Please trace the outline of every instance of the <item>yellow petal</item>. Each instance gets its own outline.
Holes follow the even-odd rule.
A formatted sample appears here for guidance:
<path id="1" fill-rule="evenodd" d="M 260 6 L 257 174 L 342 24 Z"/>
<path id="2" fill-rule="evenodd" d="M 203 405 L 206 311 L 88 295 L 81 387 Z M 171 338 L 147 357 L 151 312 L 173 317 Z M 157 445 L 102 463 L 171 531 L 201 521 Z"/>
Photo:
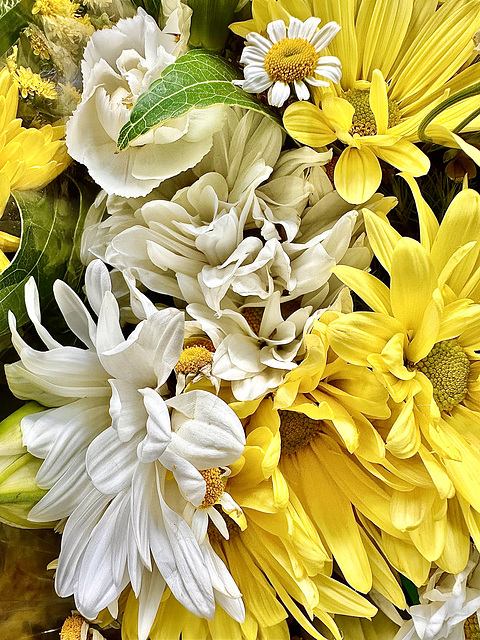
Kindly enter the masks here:
<path id="1" fill-rule="evenodd" d="M 395 567 L 398 571 L 409 578 L 415 585 L 419 586 L 427 582 L 430 569 L 431 563 L 423 557 L 411 542 L 406 542 L 388 535 L 382 531 L 382 549 L 386 555 L 391 565 Z"/>
<path id="2" fill-rule="evenodd" d="M 459 247 L 472 241 L 480 242 L 480 195 L 472 189 L 467 189 L 460 192 L 454 199 L 448 208 L 443 219 L 431 250 L 431 257 L 437 273 L 441 272 L 448 260 Z"/>
<path id="3" fill-rule="evenodd" d="M 347 100 L 341 98 L 335 97 L 331 94 L 326 94 L 322 100 L 322 110 L 327 120 L 335 131 L 349 131 L 352 125 L 352 121 L 355 109 Z"/>
<path id="4" fill-rule="evenodd" d="M 389 315 L 392 315 L 390 300 L 390 292 L 387 286 L 371 274 L 365 271 L 351 267 L 342 265 L 339 265 L 331 270 L 335 275 L 366 302 L 372 310 Z"/>
<path id="5" fill-rule="evenodd" d="M 468 529 L 457 498 L 448 501 L 448 505 L 445 540 L 443 551 L 436 561 L 440 568 L 449 573 L 454 574 L 460 573 L 465 567 L 468 561 L 470 550 L 470 538 Z"/>
<path id="6" fill-rule="evenodd" d="M 406 330 L 415 333 L 420 327 L 427 307 L 431 300 L 433 292 L 437 284 L 432 263 L 428 253 L 421 244 L 410 238 L 402 238 L 395 247 L 392 257 L 390 293 L 393 314 Z"/>
<path id="7" fill-rule="evenodd" d="M 435 504 L 433 507 L 427 511 L 423 520 L 418 527 L 410 531 L 410 536 L 416 547 L 423 556 L 428 560 L 433 562 L 437 560 L 444 550 L 446 538 L 447 522 L 446 514 L 441 517 L 437 517 L 435 513 Z"/>
<path id="8" fill-rule="evenodd" d="M 363 209 L 362 212 L 364 216 L 365 225 L 368 239 L 377 258 L 384 268 L 390 273 L 391 271 L 391 261 L 394 248 L 402 236 L 391 226 L 389 222 L 376 215 L 367 209 Z"/>
<path id="9" fill-rule="evenodd" d="M 283 117 L 283 124 L 288 133 L 295 139 L 306 145 L 313 147 L 321 147 L 334 141 L 337 137 L 326 117 L 319 108 L 312 104 L 307 102 L 297 102 L 287 107 Z"/>
<path id="10" fill-rule="evenodd" d="M 381 167 L 374 153 L 367 147 L 360 148 L 348 147 L 341 155 L 335 167 L 334 178 L 336 190 L 341 197 L 348 202 L 354 204 L 360 204 L 371 198 L 379 186 L 381 181 L 382 175 Z"/>
<path id="11" fill-rule="evenodd" d="M 423 175 L 427 173 L 430 167 L 430 160 L 418 147 L 411 142 L 405 139 L 401 139 L 393 145 L 389 146 L 382 146 L 375 147 L 375 152 L 378 157 L 395 167 L 401 171 L 417 176 Z"/>
<path id="12" fill-rule="evenodd" d="M 415 363 L 427 356 L 433 347 L 438 337 L 442 320 L 444 305 L 442 297 L 438 289 L 435 289 L 431 299 L 426 308 L 420 325 L 417 329 L 413 338 L 407 345 L 405 350 L 405 354 L 408 360 Z"/>
<path id="13" fill-rule="evenodd" d="M 0 249 L 1 251 L 9 253 L 17 251 L 20 243 L 20 238 L 12 235 L 5 232 L 0 232 Z"/>
<path id="14" fill-rule="evenodd" d="M 438 232 L 439 226 L 438 220 L 432 210 L 426 202 L 423 197 L 414 176 L 408 173 L 398 174 L 405 179 L 411 190 L 415 200 L 419 219 L 420 229 L 420 241 L 427 251 L 430 251 L 436 236 Z"/>
<path id="15" fill-rule="evenodd" d="M 381 314 L 366 312 L 355 312 L 342 316 L 328 325 L 327 333 L 331 346 L 340 357 L 353 364 L 368 366 L 368 356 L 373 353 L 381 353 L 385 346 L 393 335 L 404 332 L 402 326 L 393 318 Z"/>
<path id="16" fill-rule="evenodd" d="M 386 439 L 386 448 L 395 456 L 402 459 L 412 457 L 418 451 L 421 441 L 419 430 L 417 426 L 413 409 L 413 398 L 410 398 L 404 405 L 402 410 L 396 419 L 390 430 Z M 402 526 L 398 528 L 403 530 Z"/>
<path id="17" fill-rule="evenodd" d="M 369 99 L 371 109 L 374 115 L 377 129 L 377 134 L 382 135 L 386 134 L 388 125 L 388 100 L 385 80 L 381 72 L 376 68 L 373 73 Z"/>
<path id="18" fill-rule="evenodd" d="M 0 172 L 0 218 L 2 215 L 10 195 L 11 184 L 9 178 L 4 173 Z"/>

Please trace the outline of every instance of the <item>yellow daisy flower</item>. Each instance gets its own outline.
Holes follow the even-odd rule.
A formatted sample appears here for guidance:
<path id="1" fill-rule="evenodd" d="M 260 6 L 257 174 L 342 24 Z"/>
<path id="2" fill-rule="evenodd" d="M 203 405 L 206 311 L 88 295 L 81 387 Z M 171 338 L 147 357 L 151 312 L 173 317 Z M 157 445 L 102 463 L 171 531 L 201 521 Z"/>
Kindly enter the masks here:
<path id="1" fill-rule="evenodd" d="M 418 491 L 413 495 L 394 495 L 400 516 L 394 521 L 398 528 L 410 529 L 430 519 L 430 535 L 425 527 L 415 545 L 427 559 L 444 554 L 438 564 L 455 574 L 450 565 L 462 563 L 446 546 L 448 524 L 440 514 L 450 508 L 451 526 L 456 526 L 461 554 L 465 559 L 464 541 L 466 525 L 476 541 L 480 542 L 480 480 L 476 472 L 480 463 L 480 304 L 478 284 L 480 280 L 480 196 L 471 190 L 464 191 L 453 201 L 440 226 L 422 198 L 412 178 L 406 176 L 413 187 L 419 209 L 421 242 L 401 237 L 387 222 L 364 210 L 367 233 L 375 255 L 390 275 L 389 287 L 370 274 L 348 267 L 335 268 L 336 275 L 356 292 L 372 308 L 373 312 L 356 312 L 339 317 L 329 324 L 327 334 L 331 346 L 340 357 L 355 365 L 368 367 L 387 390 L 391 399 L 392 417 L 376 428 L 383 434 L 386 449 L 397 459 L 407 462 L 419 456 L 435 485 L 436 493 Z M 431 527 L 441 527 L 433 536 Z"/>
<path id="2" fill-rule="evenodd" d="M 342 77 L 340 85 L 333 85 L 327 90 L 316 89 L 315 103 L 297 103 L 289 106 L 284 115 L 284 126 L 292 137 L 309 146 L 321 147 L 338 140 L 346 146 L 335 167 L 335 186 L 340 195 L 350 203 L 359 203 L 368 199 L 378 188 L 382 175 L 379 159 L 416 176 L 428 173 L 429 159 L 415 144 L 419 125 L 428 112 L 446 96 L 474 83 L 478 77 L 478 62 L 458 73 L 474 52 L 473 36 L 479 27 L 480 2 L 476 0 L 447 0 L 439 9 L 433 1 L 427 5 L 409 0 L 347 0 L 340 2 L 333 0 L 252 0 L 253 20 L 232 25 L 232 29 L 241 36 L 251 31 L 262 32 L 270 21 L 277 19 L 288 20 L 290 14 L 304 21 L 311 15 L 340 24 L 341 31 L 328 47 L 328 52 L 339 58 L 342 64 Z M 446 135 L 477 107 L 478 99 L 474 96 L 444 111 L 427 130 L 428 135 L 438 134 L 440 142 L 445 141 Z M 476 117 L 464 131 L 477 130 L 479 121 Z"/>
<path id="3" fill-rule="evenodd" d="M 375 613 L 376 608 L 345 585 L 330 577 L 332 565 L 321 539 L 293 492 L 289 492 L 277 466 L 280 453 L 280 436 L 257 424 L 262 422 L 262 412 L 272 412 L 272 404 L 260 406 L 255 422 L 251 417 L 247 429 L 247 446 L 241 458 L 232 467 L 225 488 L 244 513 L 240 518 L 232 511 L 229 515 L 218 509 L 228 528 L 228 540 L 210 523 L 208 530 L 208 541 L 227 567 L 243 595 L 246 613 L 244 623 L 237 622 L 218 606 L 213 620 L 200 619 L 188 611 L 167 591 L 162 600 L 149 636 L 153 640 L 174 640 L 180 638 L 193 638 L 197 640 L 254 639 L 288 640 L 289 634 L 286 618 L 290 613 L 315 638 L 322 640 L 322 636 L 309 621 L 315 617 L 322 621 L 337 640 L 342 638 L 331 616 L 336 614 L 370 617 Z M 126 640 L 133 640 L 139 637 L 137 626 L 139 616 L 138 603 L 132 591 L 128 598 L 123 619 L 122 637 Z M 234 406 L 240 409 L 250 405 L 241 403 Z M 302 613 L 297 603 L 303 607 L 307 614 Z"/>
<path id="4" fill-rule="evenodd" d="M 16 82 L 10 71 L 6 68 L 0 72 L 0 216 L 3 210 L 12 190 L 38 189 L 46 185 L 65 169 L 70 161 L 68 157 L 65 144 L 62 139 L 64 135 L 64 127 L 47 125 L 40 129 L 32 128 L 27 129 L 23 127 L 20 119 L 16 117 L 19 94 Z"/>

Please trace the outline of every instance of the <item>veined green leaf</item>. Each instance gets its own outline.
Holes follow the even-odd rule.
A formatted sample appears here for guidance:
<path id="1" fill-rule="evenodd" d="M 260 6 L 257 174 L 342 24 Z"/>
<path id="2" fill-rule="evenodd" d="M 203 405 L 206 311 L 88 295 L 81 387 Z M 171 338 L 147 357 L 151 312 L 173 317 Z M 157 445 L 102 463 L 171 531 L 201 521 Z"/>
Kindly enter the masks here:
<path id="1" fill-rule="evenodd" d="M 10 346 L 10 335 L 7 316 L 8 310 L 13 310 L 19 327 L 28 321 L 24 299 L 24 285 L 32 275 L 36 280 L 43 308 L 53 299 L 52 286 L 56 279 L 64 279 L 74 288 L 78 285 L 83 269 L 79 256 L 79 244 L 86 214 L 95 194 L 81 192 L 77 184 L 70 179 L 63 178 L 54 182 L 41 191 L 19 191 L 12 193 L 20 211 L 22 222 L 22 231 L 20 247 L 10 265 L 0 275 L 0 351 Z"/>
<path id="2" fill-rule="evenodd" d="M 31 11 L 34 4 L 34 0 L 22 0 L 13 3 L 5 0 L 0 3 L 0 56 L 4 54 L 17 40 L 21 31 L 32 19 Z"/>
<path id="3" fill-rule="evenodd" d="M 124 125 L 118 139 L 118 150 L 124 150 L 135 139 L 168 120 L 184 115 L 194 108 L 202 108 L 222 104 L 256 110 L 278 120 L 268 108 L 260 104 L 249 94 L 232 84 L 232 80 L 239 78 L 239 72 L 224 59 L 207 51 L 199 49 L 190 51 L 164 70 L 162 76 L 150 85 L 149 89 L 140 96 L 131 113 L 129 122 Z"/>

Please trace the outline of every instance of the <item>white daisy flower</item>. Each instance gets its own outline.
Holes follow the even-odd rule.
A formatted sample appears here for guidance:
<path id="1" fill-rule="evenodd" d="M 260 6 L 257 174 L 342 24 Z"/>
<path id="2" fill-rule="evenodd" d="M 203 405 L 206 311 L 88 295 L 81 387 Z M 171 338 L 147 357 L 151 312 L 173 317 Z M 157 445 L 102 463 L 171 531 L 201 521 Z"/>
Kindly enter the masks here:
<path id="1" fill-rule="evenodd" d="M 119 306 L 112 292 L 108 269 L 99 261 L 93 261 L 86 270 L 86 288 L 89 304 L 98 316 L 97 324 L 76 294 L 64 282 L 56 281 L 54 291 L 57 303 L 70 329 L 87 348 L 63 346 L 41 324 L 38 290 L 32 278 L 25 287 L 25 303 L 30 318 L 47 351 L 35 351 L 19 335 L 13 313 L 8 314 L 13 342 L 21 360 L 6 367 L 10 389 L 20 399 L 33 399 L 51 408 L 22 420 L 23 443 L 33 455 L 44 460 L 35 479 L 39 487 L 49 490 L 29 513 L 30 520 L 42 523 L 66 518 L 56 576 L 56 591 L 64 597 L 74 594 L 77 608 L 84 617 L 93 620 L 105 606 L 114 611 L 119 594 L 130 583 L 139 601 L 141 626 L 137 638 L 146 640 L 166 585 L 185 607 L 200 617 L 213 618 L 217 601 L 235 620 L 243 621 L 244 611 L 241 595 L 222 560 L 213 557 L 206 540 L 200 545 L 183 515 L 189 502 L 193 511 L 201 506 L 210 492 L 207 470 L 235 463 L 245 448 L 245 434 L 239 419 L 223 400 L 201 389 L 173 396 L 167 382 L 184 346 L 184 313 L 170 308 L 159 310 L 137 289 L 132 291 L 132 308 L 141 320 L 126 339 L 119 324 Z"/>
<path id="2" fill-rule="evenodd" d="M 341 28 L 336 22 L 330 22 L 317 32 L 317 28 L 321 21 L 318 17 L 310 17 L 304 22 L 292 17 L 287 31 L 284 20 L 277 20 L 268 24 L 267 29 L 268 38 L 254 32 L 249 33 L 246 38 L 247 45 L 243 51 L 240 62 L 246 65 L 244 72 L 245 80 L 235 82 L 246 91 L 252 93 L 260 93 L 269 88 L 267 99 L 271 106 L 281 107 L 290 96 L 290 85 L 293 84 L 298 100 L 309 100 L 310 91 L 305 82 L 315 86 L 329 86 L 329 80 L 337 84 L 341 78 L 341 61 L 333 56 L 321 56 L 320 52 L 329 44 Z M 327 80 L 321 80 L 315 76 L 321 76 Z"/>

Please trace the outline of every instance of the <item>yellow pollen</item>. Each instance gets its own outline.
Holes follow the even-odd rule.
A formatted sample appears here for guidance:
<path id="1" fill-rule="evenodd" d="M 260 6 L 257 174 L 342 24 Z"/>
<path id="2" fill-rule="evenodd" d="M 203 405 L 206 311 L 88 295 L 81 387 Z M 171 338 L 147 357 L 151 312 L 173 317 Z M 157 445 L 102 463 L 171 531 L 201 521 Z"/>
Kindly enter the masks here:
<path id="1" fill-rule="evenodd" d="M 77 614 L 73 614 L 66 619 L 62 626 L 60 633 L 60 640 L 81 640 L 81 630 L 84 622 L 85 622 L 84 618 Z"/>
<path id="2" fill-rule="evenodd" d="M 417 363 L 407 363 L 409 368 L 419 370 L 431 381 L 433 388 L 433 396 L 439 408 L 443 411 L 449 411 L 464 399 L 468 391 L 468 381 L 470 370 L 470 361 L 457 340 L 452 339 L 436 343 L 428 355 Z"/>
<path id="3" fill-rule="evenodd" d="M 281 443 L 281 449 L 282 455 L 293 453 L 307 445 L 310 440 L 321 432 L 322 428 L 322 422 L 308 417 L 304 414 L 286 410 L 279 410 Z"/>
<path id="4" fill-rule="evenodd" d="M 212 468 L 207 470 L 201 470 L 200 472 L 206 482 L 206 491 L 205 496 L 199 508 L 208 508 L 219 502 L 221 497 L 224 492 L 224 483 L 222 479 L 220 469 L 216 468 Z"/>
<path id="5" fill-rule="evenodd" d="M 34 95 L 47 99 L 55 99 L 57 96 L 57 92 L 54 83 L 48 80 L 43 79 L 39 74 L 35 73 L 29 68 L 25 68 L 20 65 L 12 76 L 23 98 L 25 98 L 29 95 L 33 96 Z"/>
<path id="6" fill-rule="evenodd" d="M 374 115 L 369 102 L 370 94 L 369 90 L 352 89 L 348 91 L 344 94 L 344 98 L 355 108 L 355 110 L 350 131 L 351 135 L 358 134 L 361 136 L 369 136 L 376 135 L 377 129 Z M 401 119 L 400 109 L 395 101 L 388 99 L 388 128 L 392 127 L 399 123 Z"/>
<path id="7" fill-rule="evenodd" d="M 302 38 L 284 38 L 272 46 L 265 57 L 264 66 L 268 75 L 272 80 L 290 83 L 296 80 L 302 80 L 313 75 L 315 71 L 319 57 L 319 54 L 311 43 Z"/>
<path id="8" fill-rule="evenodd" d="M 80 5 L 70 0 L 36 0 L 36 1 L 32 9 L 32 14 L 38 13 L 46 17 L 69 17 L 73 18 L 76 17 L 76 13 L 80 6 Z"/>
<path id="9" fill-rule="evenodd" d="M 46 43 L 42 37 L 36 33 L 30 28 L 27 28 L 24 33 L 28 38 L 32 49 L 35 55 L 37 55 L 43 59 L 47 60 L 50 59 L 50 54 Z"/>
<path id="10" fill-rule="evenodd" d="M 258 335 L 259 333 L 264 311 L 264 307 L 245 307 L 241 312 L 251 329 Z"/>
<path id="11" fill-rule="evenodd" d="M 179 360 L 174 369 L 177 374 L 181 373 L 185 375 L 191 374 L 196 375 L 207 365 L 211 365 L 213 358 L 212 351 L 201 345 L 193 345 L 183 349 Z"/>
<path id="12" fill-rule="evenodd" d="M 480 640 L 480 628 L 477 613 L 474 613 L 465 620 L 464 626 L 465 640 Z"/>

